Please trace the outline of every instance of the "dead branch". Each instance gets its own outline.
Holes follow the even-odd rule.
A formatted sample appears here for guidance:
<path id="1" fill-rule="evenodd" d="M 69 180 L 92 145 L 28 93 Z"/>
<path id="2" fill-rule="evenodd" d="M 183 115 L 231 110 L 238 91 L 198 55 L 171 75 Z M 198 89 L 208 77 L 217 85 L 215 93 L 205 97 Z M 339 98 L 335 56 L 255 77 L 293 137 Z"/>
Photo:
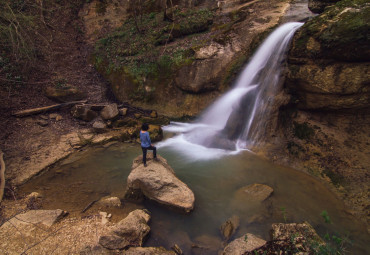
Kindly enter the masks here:
<path id="1" fill-rule="evenodd" d="M 74 101 L 65 103 L 57 104 L 49 106 L 37 108 L 29 109 L 16 112 L 11 115 L 18 117 L 23 117 L 41 113 L 48 112 L 50 111 L 59 109 L 63 107 L 78 104 L 82 104 L 87 102 L 87 100 L 83 100 L 81 101 Z"/>
<path id="2" fill-rule="evenodd" d="M 94 203 L 98 201 L 99 200 L 95 200 L 91 202 L 80 212 L 82 213 L 86 212 Z"/>
<path id="3" fill-rule="evenodd" d="M 1 165 L 0 172 L 0 204 L 3 198 L 5 186 L 5 163 L 3 159 L 3 157 L 4 153 L 0 150 L 0 167 Z"/>

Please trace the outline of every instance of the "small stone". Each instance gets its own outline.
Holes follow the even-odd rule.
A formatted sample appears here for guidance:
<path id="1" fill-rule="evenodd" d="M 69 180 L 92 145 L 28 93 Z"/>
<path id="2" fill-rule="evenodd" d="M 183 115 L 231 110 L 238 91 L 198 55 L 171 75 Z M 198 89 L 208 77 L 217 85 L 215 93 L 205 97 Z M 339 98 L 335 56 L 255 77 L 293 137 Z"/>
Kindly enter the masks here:
<path id="1" fill-rule="evenodd" d="M 128 108 L 121 108 L 123 109 L 119 109 L 119 114 L 123 116 L 126 116 L 127 114 Z"/>
<path id="2" fill-rule="evenodd" d="M 36 123 L 41 126 L 44 127 L 48 125 L 49 124 L 47 120 L 39 119 L 41 120 L 37 120 Z"/>
<path id="3" fill-rule="evenodd" d="M 93 127 L 95 130 L 96 131 L 98 132 L 105 131 L 105 130 L 107 127 L 107 125 L 101 120 L 96 120 L 95 122 L 94 120 Z"/>
<path id="4" fill-rule="evenodd" d="M 134 115 L 136 119 L 139 119 L 142 115 L 139 113 L 135 113 Z"/>
<path id="5" fill-rule="evenodd" d="M 151 118 L 157 118 L 158 116 L 157 112 L 153 110 L 150 115 Z"/>
<path id="6" fill-rule="evenodd" d="M 40 115 L 39 117 L 44 120 L 48 120 L 50 118 L 48 116 L 44 115 Z"/>
<path id="7" fill-rule="evenodd" d="M 54 120 L 59 121 L 63 119 L 61 115 L 54 113 L 50 114 L 49 113 L 49 118 L 52 119 L 56 119 Z"/>
<path id="8" fill-rule="evenodd" d="M 31 193 L 25 197 L 27 198 L 25 199 L 38 198 L 42 198 L 42 195 L 37 192 L 33 192 Z"/>
<path id="9" fill-rule="evenodd" d="M 226 241 L 229 240 L 236 231 L 239 226 L 240 222 L 240 218 L 238 216 L 234 215 L 230 218 L 224 223 L 220 226 L 221 233 Z"/>
<path id="10" fill-rule="evenodd" d="M 105 197 L 101 199 L 97 202 L 97 206 L 98 205 L 106 207 L 117 207 L 117 208 L 121 207 L 122 204 L 121 203 L 120 199 L 117 197 Z"/>

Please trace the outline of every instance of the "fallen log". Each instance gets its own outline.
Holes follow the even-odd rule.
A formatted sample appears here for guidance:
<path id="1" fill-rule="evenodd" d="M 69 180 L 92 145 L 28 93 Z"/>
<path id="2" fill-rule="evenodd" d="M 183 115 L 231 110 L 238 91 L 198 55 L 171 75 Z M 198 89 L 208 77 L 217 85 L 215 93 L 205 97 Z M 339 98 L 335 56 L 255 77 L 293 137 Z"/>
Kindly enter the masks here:
<path id="1" fill-rule="evenodd" d="M 2 151 L 0 149 L 0 204 L 1 202 L 2 201 L 5 187 L 5 163 L 3 159 L 3 155 L 4 155 Z"/>
<path id="2" fill-rule="evenodd" d="M 87 100 L 83 100 L 81 101 L 74 101 L 65 103 L 57 104 L 49 106 L 37 108 L 29 109 L 16 112 L 11 115 L 18 117 L 23 117 L 41 113 L 48 112 L 50 111 L 59 109 L 63 107 L 78 104 L 82 104 L 87 102 Z"/>

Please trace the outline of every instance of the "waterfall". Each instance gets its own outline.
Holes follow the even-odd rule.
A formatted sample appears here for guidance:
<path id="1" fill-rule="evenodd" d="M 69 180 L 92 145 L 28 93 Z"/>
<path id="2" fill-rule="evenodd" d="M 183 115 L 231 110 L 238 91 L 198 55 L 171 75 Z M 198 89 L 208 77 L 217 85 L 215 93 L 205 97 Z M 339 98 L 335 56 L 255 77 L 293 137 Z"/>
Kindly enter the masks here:
<path id="1" fill-rule="evenodd" d="M 281 73 L 288 45 L 296 30 L 304 23 L 293 22 L 280 25 L 263 43 L 258 49 L 240 75 L 237 81 L 231 90 L 222 96 L 206 109 L 194 123 L 185 123 L 173 122 L 168 126 L 164 127 L 165 131 L 177 133 L 177 135 L 157 145 L 160 147 L 164 147 L 168 146 L 179 150 L 192 157 L 203 159 L 210 157 L 217 157 L 221 154 L 228 154 L 236 152 L 243 149 L 248 149 L 256 144 L 263 138 L 266 122 L 269 118 L 275 95 L 281 88 Z"/>

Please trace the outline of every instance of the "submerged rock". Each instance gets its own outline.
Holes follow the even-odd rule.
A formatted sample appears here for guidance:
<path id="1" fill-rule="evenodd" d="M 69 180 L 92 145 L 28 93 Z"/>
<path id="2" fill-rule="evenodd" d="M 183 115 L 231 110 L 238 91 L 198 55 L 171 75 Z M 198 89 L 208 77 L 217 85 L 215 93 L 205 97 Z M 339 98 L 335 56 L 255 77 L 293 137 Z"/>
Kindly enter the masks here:
<path id="1" fill-rule="evenodd" d="M 97 205 L 107 207 L 116 207 L 118 208 L 122 206 L 120 199 L 117 197 L 102 197 L 97 203 Z"/>
<path id="2" fill-rule="evenodd" d="M 262 202 L 268 198 L 273 193 L 273 189 L 270 187 L 266 185 L 262 184 L 252 184 L 239 189 L 236 193 L 236 197 L 240 198 L 246 201 L 253 202 Z"/>
<path id="3" fill-rule="evenodd" d="M 158 161 L 153 161 L 151 153 L 148 156 L 147 162 L 148 166 L 146 168 L 142 163 L 142 155 L 135 158 L 132 166 L 132 170 L 127 180 L 127 189 L 125 193 L 125 198 L 130 199 L 137 200 L 144 196 L 161 204 L 173 208 L 186 212 L 190 212 L 194 207 L 195 196 L 188 186 L 176 177 L 174 171 L 163 157 L 158 156 Z"/>
<path id="4" fill-rule="evenodd" d="M 247 233 L 247 234 L 237 239 L 236 239 L 226 246 L 222 254 L 225 255 L 237 255 L 244 254 L 248 252 L 252 252 L 252 251 L 261 247 L 266 244 L 266 241 L 257 237 L 252 234 Z"/>
<path id="5" fill-rule="evenodd" d="M 111 232 L 107 235 L 101 236 L 99 240 L 99 244 L 108 249 L 114 250 L 117 249 L 123 249 L 127 247 L 132 246 L 136 247 L 138 246 L 142 246 L 145 238 L 150 231 L 150 227 L 147 225 L 150 219 L 150 215 L 146 211 L 138 209 L 132 212 L 124 219 L 119 222 Z"/>
<path id="6" fill-rule="evenodd" d="M 222 224 L 220 228 L 222 236 L 223 236 L 226 241 L 229 240 L 236 231 L 239 226 L 240 222 L 240 218 L 237 216 L 235 215 L 230 218 L 224 223 Z"/>

